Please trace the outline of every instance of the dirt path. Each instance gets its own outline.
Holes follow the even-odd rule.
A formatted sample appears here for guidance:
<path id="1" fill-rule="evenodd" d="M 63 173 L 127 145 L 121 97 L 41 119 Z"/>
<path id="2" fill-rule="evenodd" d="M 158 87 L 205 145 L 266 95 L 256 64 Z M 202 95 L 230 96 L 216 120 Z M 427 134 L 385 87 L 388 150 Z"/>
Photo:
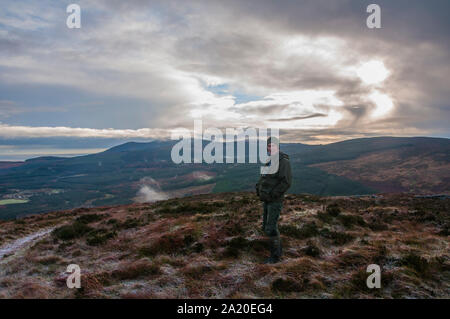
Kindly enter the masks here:
<path id="1" fill-rule="evenodd" d="M 15 253 L 15 252 L 33 242 L 39 238 L 40 238 L 46 235 L 51 232 L 54 228 L 48 228 L 28 235 L 24 237 L 18 239 L 12 242 L 0 247 L 0 260 L 2 260 L 5 255 L 10 255 L 11 253 Z"/>

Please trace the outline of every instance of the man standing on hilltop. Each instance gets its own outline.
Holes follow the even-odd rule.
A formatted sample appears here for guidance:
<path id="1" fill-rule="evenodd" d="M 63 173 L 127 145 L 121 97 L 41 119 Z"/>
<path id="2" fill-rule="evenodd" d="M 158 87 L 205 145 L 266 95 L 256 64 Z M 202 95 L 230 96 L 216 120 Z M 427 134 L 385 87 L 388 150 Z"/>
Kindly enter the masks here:
<path id="1" fill-rule="evenodd" d="M 292 179 L 291 172 L 291 168 L 288 155 L 279 151 L 279 140 L 275 137 L 270 137 L 267 141 L 267 151 L 271 158 L 265 166 L 270 166 L 270 163 L 277 155 L 279 160 L 278 170 L 271 174 L 262 174 L 256 186 L 256 191 L 257 195 L 263 203 L 263 221 L 262 225 L 263 231 L 269 238 L 270 242 L 270 256 L 264 263 L 276 263 L 280 261 L 282 250 L 281 242 L 278 227 L 278 221 L 282 208 L 283 200 L 285 192 L 290 188 Z"/>

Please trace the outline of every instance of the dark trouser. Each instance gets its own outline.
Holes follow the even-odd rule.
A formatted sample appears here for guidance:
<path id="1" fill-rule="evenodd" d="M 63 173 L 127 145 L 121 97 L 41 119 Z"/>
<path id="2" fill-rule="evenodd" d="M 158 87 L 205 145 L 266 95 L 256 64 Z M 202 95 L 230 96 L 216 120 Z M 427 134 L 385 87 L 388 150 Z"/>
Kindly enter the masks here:
<path id="1" fill-rule="evenodd" d="M 280 258 L 282 253 L 282 249 L 281 245 L 280 234 L 278 228 L 278 221 L 282 208 L 282 201 L 276 202 L 263 202 L 263 227 L 264 233 L 268 236 L 270 241 L 270 245 L 271 257 L 276 258 Z"/>

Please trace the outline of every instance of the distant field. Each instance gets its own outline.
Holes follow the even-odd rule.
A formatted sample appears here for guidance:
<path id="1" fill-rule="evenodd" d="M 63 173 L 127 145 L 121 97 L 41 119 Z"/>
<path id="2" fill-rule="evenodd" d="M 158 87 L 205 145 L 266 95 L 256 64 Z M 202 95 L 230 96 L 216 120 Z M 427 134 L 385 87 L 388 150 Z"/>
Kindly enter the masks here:
<path id="1" fill-rule="evenodd" d="M 7 200 L 0 200 L 0 205 L 19 204 L 26 203 L 30 200 L 9 199 L 5 199 Z"/>

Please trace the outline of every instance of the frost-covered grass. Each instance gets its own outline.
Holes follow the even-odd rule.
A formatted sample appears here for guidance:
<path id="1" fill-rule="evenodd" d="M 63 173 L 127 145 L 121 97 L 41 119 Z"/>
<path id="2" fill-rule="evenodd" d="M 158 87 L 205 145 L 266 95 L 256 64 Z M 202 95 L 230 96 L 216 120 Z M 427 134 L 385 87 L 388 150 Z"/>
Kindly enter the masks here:
<path id="1" fill-rule="evenodd" d="M 149 204 L 71 210 L 27 217 L 17 221 L 0 222 L 0 246 L 4 246 L 43 229 L 56 228 L 52 233 L 33 242 L 25 249 L 11 253 L 0 261 L 0 297 L 9 298 L 213 298 L 450 298 L 449 267 L 450 253 L 448 249 L 449 201 L 440 199 L 422 199 L 404 195 L 388 195 L 376 198 L 324 197 L 317 201 L 311 201 L 307 195 L 288 195 L 279 222 L 284 251 L 282 262 L 274 265 L 261 264 L 268 255 L 268 243 L 261 229 L 261 204 L 252 193 L 226 193 L 205 195 L 170 200 Z M 82 271 L 82 289 L 68 289 L 65 284 L 67 264 L 79 264 Z M 368 289 L 365 283 L 367 276 L 366 267 L 370 264 L 379 264 L 382 271 L 382 289 Z"/>

